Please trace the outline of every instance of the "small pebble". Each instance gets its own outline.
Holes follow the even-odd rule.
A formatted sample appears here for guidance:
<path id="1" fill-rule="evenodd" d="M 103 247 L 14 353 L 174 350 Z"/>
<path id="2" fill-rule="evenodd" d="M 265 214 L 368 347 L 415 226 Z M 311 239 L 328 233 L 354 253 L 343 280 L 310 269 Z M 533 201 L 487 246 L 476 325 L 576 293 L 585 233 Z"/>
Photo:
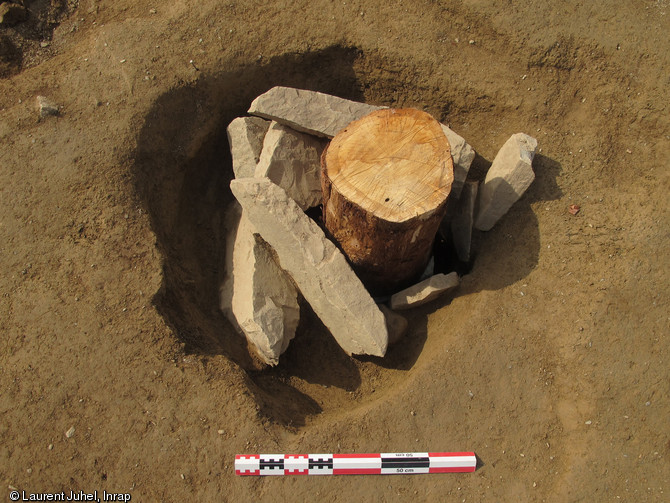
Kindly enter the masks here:
<path id="1" fill-rule="evenodd" d="M 216 432 L 220 435 L 222 435 L 226 432 L 222 429 L 220 429 Z"/>
<path id="2" fill-rule="evenodd" d="M 54 448 L 53 444 L 49 444 L 48 446 L 48 450 L 53 450 L 53 446 Z"/>
<path id="3" fill-rule="evenodd" d="M 37 96 L 36 100 L 39 113 L 42 118 L 49 116 L 55 116 L 59 115 L 59 109 L 58 105 L 52 102 L 47 98 L 43 96 Z"/>
<path id="4" fill-rule="evenodd" d="M 472 38 L 471 40 L 470 38 L 469 43 L 471 45 L 475 44 L 475 42 Z"/>
<path id="5" fill-rule="evenodd" d="M 73 426 L 65 432 L 65 436 L 68 438 L 70 438 L 74 435 L 75 431 L 75 427 Z"/>
<path id="6" fill-rule="evenodd" d="M 590 425 L 593 423 L 591 422 L 593 421 L 589 420 L 585 422 L 586 425 Z"/>

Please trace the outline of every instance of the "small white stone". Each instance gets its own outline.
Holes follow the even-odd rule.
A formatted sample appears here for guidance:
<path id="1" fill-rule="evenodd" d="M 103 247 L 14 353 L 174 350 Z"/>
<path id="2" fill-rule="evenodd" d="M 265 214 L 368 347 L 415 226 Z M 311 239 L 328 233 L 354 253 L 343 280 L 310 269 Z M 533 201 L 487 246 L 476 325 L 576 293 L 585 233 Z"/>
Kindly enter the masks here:
<path id="1" fill-rule="evenodd" d="M 47 98 L 43 96 L 37 96 L 36 100 L 39 112 L 41 119 L 50 116 L 56 116 L 60 113 L 58 105 L 51 101 Z"/>
<path id="2" fill-rule="evenodd" d="M 478 230 L 489 231 L 497 222 L 523 194 L 533 181 L 535 177 L 532 167 L 532 163 L 537 145 L 537 140 L 523 133 L 516 133 L 505 143 L 496 156 L 488 172 L 484 182 L 479 189 L 479 201 L 475 226 Z"/>
<path id="3" fill-rule="evenodd" d="M 276 253 L 281 267 L 290 274 L 303 295 L 343 349 L 349 354 L 367 354 L 384 357 L 389 342 L 385 318 L 340 251 L 324 234 L 317 224 L 307 217 L 294 200 L 289 197 L 284 190 L 267 179 L 246 178 L 231 181 L 231 190 L 242 206 L 246 215 L 265 241 L 270 244 Z"/>
<path id="4" fill-rule="evenodd" d="M 393 295 L 390 302 L 391 309 L 396 310 L 407 309 L 425 304 L 453 289 L 459 285 L 459 278 L 457 272 L 453 272 L 448 274 L 438 274 L 431 277 Z"/>
<path id="5" fill-rule="evenodd" d="M 70 438 L 74 435 L 75 431 L 75 427 L 73 426 L 72 426 L 65 432 L 65 436 L 68 438 Z"/>

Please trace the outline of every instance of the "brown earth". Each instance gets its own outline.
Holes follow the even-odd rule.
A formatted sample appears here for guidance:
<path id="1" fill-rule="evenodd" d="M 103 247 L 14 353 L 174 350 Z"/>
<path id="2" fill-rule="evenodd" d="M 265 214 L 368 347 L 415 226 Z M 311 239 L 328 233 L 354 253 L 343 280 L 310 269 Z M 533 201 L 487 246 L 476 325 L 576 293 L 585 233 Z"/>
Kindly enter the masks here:
<path id="1" fill-rule="evenodd" d="M 134 501 L 302 501 L 321 496 L 330 501 L 665 501 L 670 498 L 670 411 L 668 290 L 670 155 L 670 8 L 667 1 L 532 2 L 459 1 L 164 2 L 85 0 L 77 2 L 26 0 L 29 20 L 0 30 L 0 257 L 3 274 L 0 278 L 0 493 L 84 490 L 131 492 Z M 224 224 L 232 172 L 224 131 L 231 119 L 244 113 L 252 98 L 276 84 L 307 88 L 377 104 L 424 109 L 462 135 L 479 152 L 471 175 L 480 179 L 499 148 L 512 133 L 525 132 L 539 139 L 535 183 L 494 230 L 478 235 L 478 255 L 457 294 L 411 313 L 410 334 L 383 359 L 346 357 L 307 307 L 298 335 L 276 369 L 263 369 L 217 309 L 217 291 L 223 277 Z M 482 462 L 475 474 L 256 478 L 233 475 L 234 454 L 249 452 L 396 452 L 474 449 Z M 39 94 L 61 104 L 61 116 L 40 119 L 34 105 Z M 582 207 L 576 216 L 568 212 L 571 203 Z"/>

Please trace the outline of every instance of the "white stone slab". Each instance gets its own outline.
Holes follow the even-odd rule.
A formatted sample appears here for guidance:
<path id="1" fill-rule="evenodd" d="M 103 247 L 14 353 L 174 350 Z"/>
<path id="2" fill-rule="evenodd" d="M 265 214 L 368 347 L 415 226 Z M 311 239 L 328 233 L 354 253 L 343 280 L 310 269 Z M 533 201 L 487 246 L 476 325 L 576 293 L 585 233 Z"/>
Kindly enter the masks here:
<path id="1" fill-rule="evenodd" d="M 393 311 L 383 304 L 379 304 L 378 306 L 386 318 L 386 322 L 388 331 L 388 342 L 389 346 L 398 342 L 406 333 L 408 326 L 408 320 L 402 315 Z"/>
<path id="2" fill-rule="evenodd" d="M 232 156 L 233 170 L 236 178 L 249 177 L 254 176 L 254 172 L 259 161 L 265 135 L 270 125 L 270 122 L 258 117 L 240 117 L 233 120 L 229 125 L 227 129 L 227 135 Z"/>
<path id="3" fill-rule="evenodd" d="M 257 350 L 260 357 L 269 365 L 277 365 L 280 355 L 284 352 L 295 335 L 300 313 L 297 297 L 297 290 L 287 275 L 277 264 L 268 245 L 262 240 L 237 204 L 232 210 L 237 214 L 237 224 L 232 216 L 233 224 L 228 236 L 226 259 L 227 277 L 220 289 L 220 306 L 225 315 L 237 330 L 244 334 Z"/>
<path id="4" fill-rule="evenodd" d="M 351 122 L 359 119 L 373 111 L 384 107 L 376 106 L 348 100 L 334 96 L 313 91 L 277 86 L 256 98 L 252 103 L 248 111 L 250 114 L 279 122 L 299 131 L 322 137 L 331 138 Z"/>
<path id="5" fill-rule="evenodd" d="M 537 145 L 537 140 L 523 133 L 517 133 L 508 139 L 496 156 L 479 191 L 479 200 L 475 225 L 478 230 L 489 231 L 523 194 L 533 181 L 535 176 L 532 167 L 532 163 Z"/>
<path id="6" fill-rule="evenodd" d="M 320 157 L 326 145 L 326 141 L 307 134 L 298 132 L 291 128 L 273 121 L 266 133 L 261 154 L 253 176 L 261 178 L 266 177 L 284 189 L 290 197 L 294 199 L 303 210 L 322 204 L 321 174 Z"/>
<path id="7" fill-rule="evenodd" d="M 416 307 L 429 302 L 459 285 L 459 278 L 457 272 L 453 272 L 448 274 L 438 274 L 431 277 L 393 295 L 390 302 L 391 309 L 396 310 L 401 310 Z"/>
<path id="8" fill-rule="evenodd" d="M 470 167 L 475 156 L 475 151 L 462 137 L 442 123 L 441 126 L 450 144 L 454 170 L 454 178 L 450 193 L 450 197 L 456 200 L 460 198 L 461 191 L 466 180 Z"/>
<path id="9" fill-rule="evenodd" d="M 476 199 L 478 191 L 478 182 L 474 181 L 467 181 L 465 184 L 455 212 L 451 222 L 451 231 L 454 247 L 460 260 L 464 262 L 469 262 L 471 258 L 471 253 L 472 233 L 474 222 L 474 215 Z"/>
<path id="10" fill-rule="evenodd" d="M 343 349 L 349 354 L 366 354 L 383 356 L 387 350 L 388 336 L 385 318 L 342 254 L 320 229 L 280 187 L 272 183 L 269 179 L 246 178 L 233 180 L 230 186 L 233 193 L 242 206 L 247 216 L 264 240 L 270 244 L 276 252 L 281 267 L 289 273 L 304 296 Z"/>

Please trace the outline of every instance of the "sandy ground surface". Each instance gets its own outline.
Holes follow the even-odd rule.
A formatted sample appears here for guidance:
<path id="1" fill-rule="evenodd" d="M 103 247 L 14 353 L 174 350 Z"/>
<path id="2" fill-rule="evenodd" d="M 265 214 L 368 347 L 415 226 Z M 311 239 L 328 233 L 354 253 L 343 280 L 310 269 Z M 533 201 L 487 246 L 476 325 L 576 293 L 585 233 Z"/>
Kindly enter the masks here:
<path id="1" fill-rule="evenodd" d="M 670 493 L 669 277 L 670 33 L 670 7 L 666 0 L 537 2 L 353 0 L 186 2 L 25 0 L 31 17 L 14 27 L 0 28 L 0 382 L 0 492 L 94 491 L 130 492 L 134 501 L 378 501 L 669 501 Z M 412 312 L 409 335 L 384 358 L 350 358 L 340 351 L 316 316 L 305 307 L 299 333 L 278 367 L 264 370 L 217 309 L 217 289 L 223 278 L 224 224 L 232 173 L 224 127 L 245 111 L 253 98 L 276 84 L 308 88 L 376 104 L 422 108 L 460 133 L 479 152 L 470 176 L 481 179 L 500 146 L 512 133 L 525 132 L 539 139 L 535 183 L 497 227 L 477 236 L 478 255 L 456 294 Z M 475 450 L 482 463 L 474 474 L 451 475 L 237 478 L 232 469 L 235 453 L 396 452 Z M 40 119 L 34 104 L 40 94 L 61 105 L 61 116 Z M 582 207 L 576 216 L 567 211 L 572 203 Z"/>

